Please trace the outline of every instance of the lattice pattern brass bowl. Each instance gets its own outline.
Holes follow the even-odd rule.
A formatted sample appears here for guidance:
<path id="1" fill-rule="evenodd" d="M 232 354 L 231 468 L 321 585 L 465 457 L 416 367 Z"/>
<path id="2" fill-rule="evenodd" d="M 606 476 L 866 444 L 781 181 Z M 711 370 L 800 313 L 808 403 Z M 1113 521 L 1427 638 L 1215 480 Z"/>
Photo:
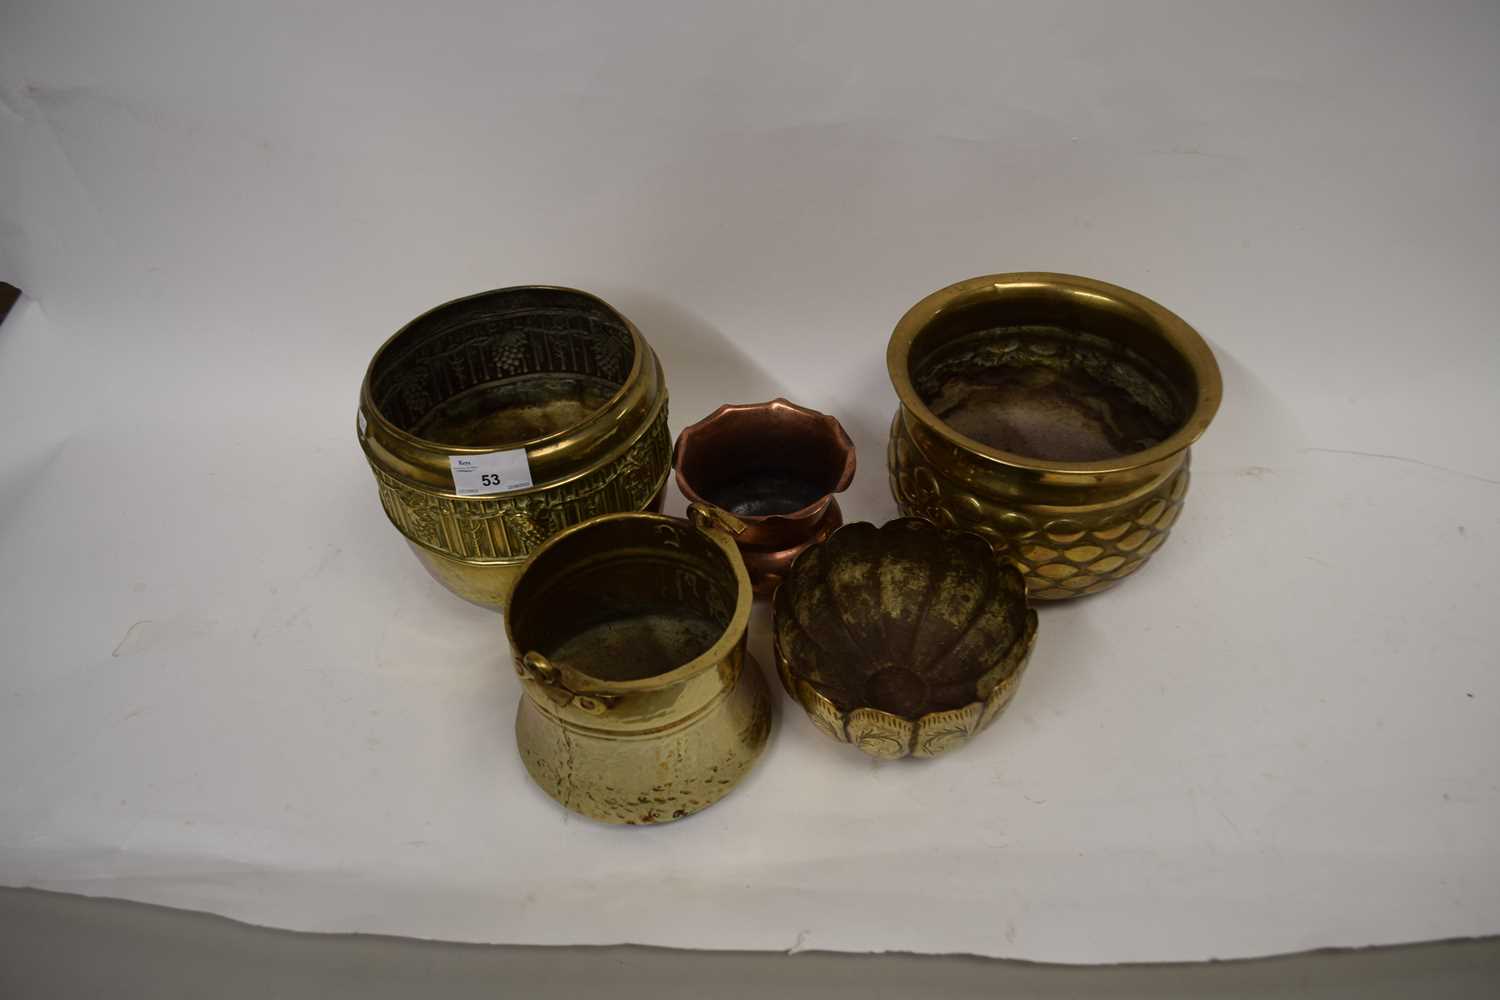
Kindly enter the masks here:
<path id="1" fill-rule="evenodd" d="M 956 749 L 989 724 L 1012 698 L 1036 638 L 1037 616 L 1027 607 L 1024 581 L 1018 569 L 996 558 L 991 546 L 977 534 L 940 528 L 921 518 L 901 518 L 878 528 L 867 521 L 846 525 L 800 555 L 774 597 L 773 614 L 776 659 L 783 686 L 822 731 L 877 758 L 932 757 Z"/>
<path id="2" fill-rule="evenodd" d="M 980 533 L 1024 572 L 1031 600 L 1067 599 L 1105 591 L 1137 571 L 1167 539 L 1189 485 L 1189 447 L 1207 428 L 1219 405 L 1223 386 L 1211 349 L 1187 323 L 1157 303 L 1118 286 L 1069 274 L 1028 273 L 992 275 L 964 281 L 934 293 L 911 308 L 894 329 L 886 361 L 900 404 L 892 424 L 887 458 L 892 490 L 901 513 Z"/>

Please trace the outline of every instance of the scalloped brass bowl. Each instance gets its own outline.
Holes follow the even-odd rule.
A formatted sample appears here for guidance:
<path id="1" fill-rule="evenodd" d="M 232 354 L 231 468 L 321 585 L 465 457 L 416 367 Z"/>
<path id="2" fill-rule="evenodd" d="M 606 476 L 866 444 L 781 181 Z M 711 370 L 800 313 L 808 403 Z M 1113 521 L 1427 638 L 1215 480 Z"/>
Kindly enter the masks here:
<path id="1" fill-rule="evenodd" d="M 777 669 L 784 687 L 820 730 L 877 758 L 934 757 L 958 748 L 993 721 L 1013 696 L 1034 644 L 1038 616 L 1027 607 L 1025 585 L 1018 569 L 996 558 L 989 543 L 973 533 L 941 528 L 920 518 L 901 518 L 878 528 L 865 521 L 846 525 L 800 555 L 776 593 L 772 607 Z"/>

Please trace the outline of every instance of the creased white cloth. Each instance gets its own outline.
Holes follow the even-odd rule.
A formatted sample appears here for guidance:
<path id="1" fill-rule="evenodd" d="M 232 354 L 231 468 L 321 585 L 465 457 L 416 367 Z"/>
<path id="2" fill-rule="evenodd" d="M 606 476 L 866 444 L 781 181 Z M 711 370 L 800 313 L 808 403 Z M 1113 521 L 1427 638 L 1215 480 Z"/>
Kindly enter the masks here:
<path id="1" fill-rule="evenodd" d="M 0 15 L 0 259 L 29 294 L 0 331 L 0 882 L 192 907 L 272 926 L 501 942 L 960 952 L 1066 962 L 1185 960 L 1500 932 L 1500 702 L 1494 625 L 1500 546 L 1500 358 L 1491 292 L 1500 245 L 1495 9 L 1444 5 L 995 4 L 271 5 L 52 3 L 10 3 Z M 860 449 L 849 519 L 893 516 L 882 462 L 893 397 L 883 368 L 885 339 L 901 312 L 927 292 L 978 272 L 1043 268 L 1085 273 L 1133 287 L 1178 311 L 1215 345 L 1225 376 L 1225 408 L 1198 450 L 1185 514 L 1150 568 L 1107 596 L 1044 610 L 1033 666 L 1003 720 L 968 748 L 935 763 L 877 764 L 827 741 L 787 702 L 758 770 L 724 802 L 681 824 L 621 831 L 571 817 L 530 785 L 512 747 L 516 697 L 500 621 L 430 583 L 385 519 L 354 439 L 354 401 L 365 363 L 382 339 L 421 310 L 456 295 L 524 281 L 572 284 L 598 292 L 638 323 L 667 368 L 674 431 L 723 403 L 785 396 L 840 416 Z M 751 643 L 768 665 L 763 611 Z"/>

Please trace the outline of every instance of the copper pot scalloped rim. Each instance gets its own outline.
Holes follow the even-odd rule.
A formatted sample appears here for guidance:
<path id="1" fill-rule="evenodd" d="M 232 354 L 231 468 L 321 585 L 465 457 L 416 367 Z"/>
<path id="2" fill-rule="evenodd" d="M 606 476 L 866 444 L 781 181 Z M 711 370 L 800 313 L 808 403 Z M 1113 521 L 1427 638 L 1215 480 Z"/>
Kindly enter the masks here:
<path id="1" fill-rule="evenodd" d="M 746 530 L 736 538 L 758 597 L 769 597 L 798 554 L 812 544 L 825 539 L 844 522 L 835 495 L 847 489 L 856 473 L 856 453 L 852 440 L 836 418 L 779 397 L 760 404 L 724 404 L 680 433 L 672 457 L 677 485 L 687 501 L 719 506 L 741 520 Z"/>

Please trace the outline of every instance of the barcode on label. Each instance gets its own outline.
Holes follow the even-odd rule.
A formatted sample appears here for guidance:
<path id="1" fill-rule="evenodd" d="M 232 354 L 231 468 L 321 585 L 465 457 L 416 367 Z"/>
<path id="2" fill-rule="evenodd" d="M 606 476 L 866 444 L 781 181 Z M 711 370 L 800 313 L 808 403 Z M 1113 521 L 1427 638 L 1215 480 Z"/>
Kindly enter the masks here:
<path id="1" fill-rule="evenodd" d="M 533 485 L 525 449 L 517 449 L 483 454 L 450 456 L 450 464 L 455 490 L 460 495 L 483 495 L 501 493 L 529 488 Z"/>

